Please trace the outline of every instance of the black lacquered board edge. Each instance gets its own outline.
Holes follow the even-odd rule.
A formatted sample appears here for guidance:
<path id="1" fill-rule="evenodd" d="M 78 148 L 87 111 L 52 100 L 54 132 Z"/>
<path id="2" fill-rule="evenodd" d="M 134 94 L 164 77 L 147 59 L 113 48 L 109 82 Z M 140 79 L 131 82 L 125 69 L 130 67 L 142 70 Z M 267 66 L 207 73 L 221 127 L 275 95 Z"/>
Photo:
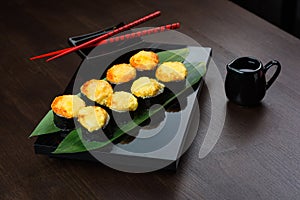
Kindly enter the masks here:
<path id="1" fill-rule="evenodd" d="M 75 36 L 68 38 L 68 42 L 70 46 L 77 46 L 83 43 L 100 36 L 109 32 L 110 31 L 115 30 L 113 29 L 119 28 L 125 24 L 123 22 L 119 22 L 121 23 L 115 25 L 115 26 L 110 27 L 94 32 L 81 35 L 77 36 Z M 83 59 L 84 59 L 93 48 L 88 48 L 86 49 L 81 49 L 75 52 Z"/>
<path id="2" fill-rule="evenodd" d="M 125 25 L 122 21 L 114 26 L 106 28 L 105 29 L 94 32 L 72 37 L 68 38 L 68 42 L 70 46 L 77 46 L 88 41 L 105 34 L 111 31 L 121 27 Z M 85 48 L 77 51 L 75 52 L 83 59 L 85 59 L 88 55 L 93 49 L 94 48 Z M 137 38 L 133 39 L 137 42 L 142 40 L 141 39 Z M 127 30 L 127 32 L 131 32 L 131 30 Z M 120 34 L 122 34 L 121 32 Z"/>

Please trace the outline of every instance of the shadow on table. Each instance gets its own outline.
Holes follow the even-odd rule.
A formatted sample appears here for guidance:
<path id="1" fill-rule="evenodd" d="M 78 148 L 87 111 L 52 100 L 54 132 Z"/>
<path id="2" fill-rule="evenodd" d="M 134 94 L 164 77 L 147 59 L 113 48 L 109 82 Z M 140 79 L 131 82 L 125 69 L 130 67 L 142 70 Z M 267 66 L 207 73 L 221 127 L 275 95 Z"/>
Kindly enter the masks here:
<path id="1" fill-rule="evenodd" d="M 263 103 L 261 103 L 256 106 L 252 107 L 248 107 L 240 106 L 229 101 L 227 103 L 227 112 L 225 125 L 227 130 L 226 133 L 233 137 L 235 137 L 239 139 L 239 141 L 245 142 L 249 142 L 250 137 L 251 138 L 258 137 L 264 130 L 264 129 L 268 128 L 268 124 L 265 123 L 268 121 L 264 120 L 269 116 L 267 115 L 268 111 L 268 110 L 267 106 Z"/>

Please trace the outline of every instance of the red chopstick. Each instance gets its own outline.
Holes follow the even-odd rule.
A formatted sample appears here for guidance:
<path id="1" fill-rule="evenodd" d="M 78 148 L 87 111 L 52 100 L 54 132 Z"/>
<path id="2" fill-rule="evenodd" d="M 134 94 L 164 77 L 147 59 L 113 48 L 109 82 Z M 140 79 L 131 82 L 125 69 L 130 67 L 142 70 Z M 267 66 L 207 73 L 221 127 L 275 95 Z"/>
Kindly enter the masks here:
<path id="1" fill-rule="evenodd" d="M 62 56 L 80 49 L 90 45 L 94 43 L 98 42 L 121 32 L 127 30 L 144 22 L 154 18 L 160 15 L 161 13 L 160 11 L 156 11 L 156 12 L 150 14 L 144 17 L 134 21 L 121 27 L 114 30 L 106 34 L 102 35 L 87 42 L 72 48 L 50 58 L 46 60 L 48 62 L 54 59 L 58 58 Z"/>
<path id="2" fill-rule="evenodd" d="M 171 30 L 176 29 L 180 27 L 180 23 L 177 22 L 177 23 L 170 24 L 163 26 L 152 28 L 141 31 L 131 33 L 115 37 L 108 39 L 103 40 L 95 44 L 90 45 L 84 48 L 86 48 L 93 47 L 105 44 L 110 43 L 116 42 L 124 40 L 132 39 L 134 38 L 143 36 L 157 33 L 162 32 L 167 30 Z M 72 47 L 64 49 L 40 55 L 30 58 L 30 60 L 33 60 L 47 57 L 57 55 L 65 51 L 74 48 Z"/>
<path id="3" fill-rule="evenodd" d="M 43 58 L 56 55 L 61 53 L 69 49 L 73 48 L 74 47 L 70 47 L 68 48 L 67 48 L 59 50 L 52 52 L 47 53 L 36 56 L 30 58 L 30 60 L 34 60 Z"/>

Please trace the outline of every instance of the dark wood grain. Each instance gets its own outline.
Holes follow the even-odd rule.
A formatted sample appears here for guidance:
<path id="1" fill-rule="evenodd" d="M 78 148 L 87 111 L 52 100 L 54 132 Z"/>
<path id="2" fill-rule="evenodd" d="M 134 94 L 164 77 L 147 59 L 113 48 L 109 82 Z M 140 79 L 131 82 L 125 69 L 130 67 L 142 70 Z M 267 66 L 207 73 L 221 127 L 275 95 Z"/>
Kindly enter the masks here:
<path id="1" fill-rule="evenodd" d="M 120 1 L 116 0 L 104 1 L 89 0 L 83 1 L 34 1 L 12 0 L 1 4 L 0 11 L 0 49 L 1 53 L 0 66 L 1 103 L 0 166 L 0 199 L 300 199 L 300 95 L 300 56 L 300 41 L 294 37 L 228 1 L 220 0 L 150 1 L 136 0 Z M 208 88 L 209 80 L 200 97 L 200 125 L 198 133 L 191 147 L 183 157 L 176 173 L 156 172 L 145 174 L 130 174 L 114 170 L 100 164 L 68 160 L 53 159 L 43 156 L 34 154 L 33 147 L 34 139 L 27 139 L 30 133 L 48 109 L 53 97 L 62 92 L 81 60 L 75 53 L 48 63 L 40 60 L 32 62 L 29 57 L 60 48 L 67 47 L 67 38 L 107 27 L 122 21 L 129 22 L 155 10 L 162 10 L 162 16 L 142 26 L 156 26 L 178 21 L 182 24 L 181 32 L 190 36 L 204 46 L 213 47 L 213 59 L 224 79 L 226 63 L 239 56 L 251 55 L 260 59 L 265 63 L 274 58 L 281 62 L 283 69 L 278 79 L 270 89 L 262 104 L 254 108 L 244 108 L 228 103 L 225 125 L 218 142 L 210 154 L 201 160 L 198 156 L 199 150 L 210 121 L 211 111 L 211 101 Z"/>

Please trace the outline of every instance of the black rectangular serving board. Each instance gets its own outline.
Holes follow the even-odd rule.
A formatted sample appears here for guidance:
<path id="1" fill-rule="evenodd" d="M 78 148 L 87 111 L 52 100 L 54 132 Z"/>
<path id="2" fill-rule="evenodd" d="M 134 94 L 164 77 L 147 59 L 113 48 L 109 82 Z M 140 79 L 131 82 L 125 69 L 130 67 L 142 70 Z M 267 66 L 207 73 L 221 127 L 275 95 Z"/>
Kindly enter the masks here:
<path id="1" fill-rule="evenodd" d="M 179 159 L 181 155 L 185 150 L 186 143 L 185 142 L 189 135 L 193 135 L 198 127 L 194 125 L 199 123 L 198 109 L 196 105 L 198 101 L 197 97 L 203 85 L 203 77 L 199 82 L 193 86 L 193 92 L 183 94 L 186 99 L 186 104 L 184 108 L 174 112 L 163 111 L 165 116 L 160 124 L 156 127 L 143 129 L 143 126 L 139 131 L 137 135 L 143 137 L 138 138 L 121 141 L 108 147 L 104 147 L 98 150 L 93 150 L 92 153 L 88 152 L 65 154 L 51 154 L 68 133 L 62 131 L 57 133 L 38 136 L 34 146 L 35 153 L 47 155 L 50 157 L 70 159 L 99 162 L 94 156 L 103 158 L 107 162 L 111 162 L 117 165 L 126 165 L 137 159 L 141 165 L 140 168 L 145 168 L 150 163 L 167 163 L 164 169 L 171 170 L 176 170 L 178 165 Z M 119 45 L 117 50 L 112 53 L 94 52 L 90 53 L 92 49 L 79 53 L 83 60 L 67 86 L 64 94 L 78 93 L 80 83 L 74 83 L 75 78 L 85 81 L 95 77 L 95 73 L 102 74 L 105 72 L 106 68 L 91 67 L 90 72 L 84 77 L 78 77 L 78 72 L 80 67 L 87 63 L 94 66 L 100 62 L 105 66 L 111 65 L 111 59 L 119 57 L 131 51 L 134 52 L 144 49 L 149 50 L 155 50 L 160 49 L 165 50 L 178 49 L 188 47 L 183 45 L 161 44 L 145 42 L 140 39 L 128 41 Z M 206 62 L 206 67 L 208 67 L 211 55 L 211 49 L 200 47 L 190 47 L 192 51 L 196 51 L 193 56 L 200 56 L 202 60 Z M 76 45 L 85 39 L 81 36 L 77 36 L 69 39 L 70 45 Z M 147 138 L 143 138 L 145 135 L 154 133 L 158 132 L 151 137 Z M 164 149 L 159 153 L 154 153 L 158 149 Z M 93 34 L 88 34 L 89 38 L 93 37 Z M 94 33 L 99 35 L 99 32 Z M 177 133 L 174 135 L 175 130 Z"/>

